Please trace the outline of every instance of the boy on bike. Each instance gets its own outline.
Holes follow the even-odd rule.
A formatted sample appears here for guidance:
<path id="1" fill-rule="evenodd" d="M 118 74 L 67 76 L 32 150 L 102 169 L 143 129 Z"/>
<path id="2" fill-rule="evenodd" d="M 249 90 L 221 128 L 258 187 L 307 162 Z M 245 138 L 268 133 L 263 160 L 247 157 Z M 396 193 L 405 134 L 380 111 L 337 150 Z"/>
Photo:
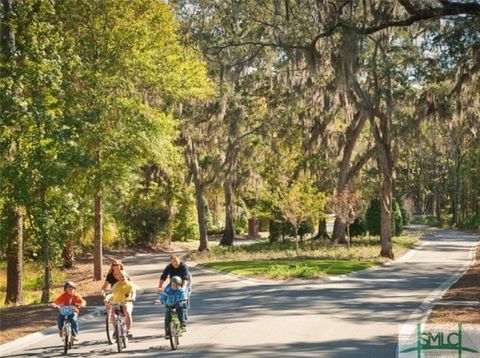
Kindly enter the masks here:
<path id="1" fill-rule="evenodd" d="M 182 283 L 182 278 L 178 276 L 172 276 L 170 283 L 161 294 L 159 297 L 159 301 L 163 303 L 171 306 L 175 306 L 181 323 L 182 328 L 185 330 L 186 324 L 186 305 L 185 301 L 186 299 L 185 290 L 181 287 Z M 165 325 L 166 333 L 165 338 L 168 339 L 169 338 L 168 334 L 167 329 L 169 322 L 169 312 L 167 308 L 165 315 Z"/>
<path id="2" fill-rule="evenodd" d="M 109 302 L 123 303 L 123 312 L 125 316 L 125 321 L 127 329 L 127 335 L 130 336 L 131 335 L 130 331 L 132 322 L 131 312 L 133 311 L 133 305 L 132 301 L 134 301 L 136 297 L 136 292 L 135 287 L 132 282 L 126 279 L 126 275 L 125 271 L 121 271 L 119 277 L 119 281 L 113 285 L 112 290 L 112 294 L 105 299 Z"/>
<path id="3" fill-rule="evenodd" d="M 78 319 L 79 307 L 86 307 L 86 301 L 78 295 L 76 293 L 76 286 L 73 282 L 69 281 L 64 283 L 64 291 L 61 295 L 57 297 L 51 305 L 52 307 L 65 306 L 76 306 L 72 314 L 67 317 L 71 320 L 72 334 L 74 340 L 78 340 Z M 62 330 L 64 322 L 65 317 L 60 313 L 57 320 L 59 331 L 60 338 L 62 336 Z"/>

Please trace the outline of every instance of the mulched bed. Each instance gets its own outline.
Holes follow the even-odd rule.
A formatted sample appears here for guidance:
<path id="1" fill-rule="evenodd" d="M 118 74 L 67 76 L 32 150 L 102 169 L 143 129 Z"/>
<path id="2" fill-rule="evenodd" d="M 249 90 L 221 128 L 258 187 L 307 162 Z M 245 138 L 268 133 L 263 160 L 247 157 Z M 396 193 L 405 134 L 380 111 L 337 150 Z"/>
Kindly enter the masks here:
<path id="1" fill-rule="evenodd" d="M 475 301 L 480 302 L 480 246 L 476 253 L 476 261 L 460 279 L 446 292 L 442 298 L 442 301 Z M 436 323 L 454 323 L 461 322 L 467 324 L 473 323 L 476 324 L 480 323 L 480 310 L 478 306 L 474 307 L 449 305 L 444 305 L 440 306 L 435 306 L 427 322 Z"/>

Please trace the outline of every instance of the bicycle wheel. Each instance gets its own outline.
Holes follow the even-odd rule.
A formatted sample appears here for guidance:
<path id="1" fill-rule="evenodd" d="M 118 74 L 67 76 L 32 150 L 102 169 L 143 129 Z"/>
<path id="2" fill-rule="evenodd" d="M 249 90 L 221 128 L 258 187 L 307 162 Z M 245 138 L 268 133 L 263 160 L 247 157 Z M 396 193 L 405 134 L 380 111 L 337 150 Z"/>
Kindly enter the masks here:
<path id="1" fill-rule="evenodd" d="M 122 337 L 123 335 L 121 321 L 119 318 L 117 318 L 115 327 L 116 337 L 117 349 L 119 353 L 122 351 Z"/>
<path id="2" fill-rule="evenodd" d="M 70 326 L 66 320 L 64 322 L 63 329 L 64 347 L 64 354 L 67 354 L 68 350 L 70 347 L 70 341 L 71 331 Z"/>
<path id="3" fill-rule="evenodd" d="M 122 319 L 122 340 L 123 348 L 126 348 L 128 343 L 127 332 L 126 323 L 124 319 Z"/>
<path id="4" fill-rule="evenodd" d="M 178 345 L 178 333 L 176 324 L 172 321 L 170 321 L 169 324 L 170 338 L 170 342 L 172 350 L 176 350 Z"/>
<path id="5" fill-rule="evenodd" d="M 107 311 L 105 322 L 106 326 L 105 325 L 107 338 L 109 344 L 113 344 L 114 342 L 114 336 L 115 328 L 113 324 L 111 324 L 110 319 L 110 313 L 111 312 Z"/>

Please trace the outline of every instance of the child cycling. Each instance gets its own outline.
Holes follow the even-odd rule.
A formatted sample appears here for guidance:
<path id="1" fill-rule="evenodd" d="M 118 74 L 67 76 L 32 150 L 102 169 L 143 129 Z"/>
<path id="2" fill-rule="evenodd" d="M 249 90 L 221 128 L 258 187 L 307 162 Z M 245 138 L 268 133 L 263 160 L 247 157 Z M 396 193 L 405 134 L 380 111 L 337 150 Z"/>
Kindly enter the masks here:
<path id="1" fill-rule="evenodd" d="M 186 298 L 185 290 L 181 287 L 182 281 L 181 277 L 177 276 L 172 276 L 170 283 L 160 295 L 158 301 L 171 306 L 175 306 L 181 323 L 182 328 L 185 330 L 186 324 L 186 305 L 185 301 L 187 297 Z M 166 330 L 165 338 L 168 339 L 169 337 L 168 327 L 169 323 L 169 313 L 166 309 L 165 318 L 165 332 Z"/>
<path id="2" fill-rule="evenodd" d="M 136 292 L 134 284 L 130 281 L 127 281 L 127 277 L 125 271 L 121 271 L 120 275 L 118 277 L 119 281 L 113 285 L 112 290 L 112 295 L 106 297 L 106 301 L 110 303 L 112 302 L 119 303 L 123 303 L 123 312 L 125 316 L 125 321 L 127 329 L 127 335 L 129 336 L 132 334 L 130 333 L 132 322 L 131 313 L 133 310 L 133 305 L 132 301 L 134 301 L 136 297 Z"/>
<path id="3" fill-rule="evenodd" d="M 74 312 L 67 317 L 71 320 L 72 334 L 74 340 L 78 340 L 78 319 L 79 307 L 86 307 L 86 301 L 76 294 L 76 287 L 75 282 L 69 281 L 64 283 L 64 292 L 54 300 L 54 302 L 49 305 L 53 307 L 66 306 L 75 306 Z M 57 320 L 59 331 L 60 338 L 62 336 L 62 330 L 64 322 L 65 317 L 60 313 Z"/>

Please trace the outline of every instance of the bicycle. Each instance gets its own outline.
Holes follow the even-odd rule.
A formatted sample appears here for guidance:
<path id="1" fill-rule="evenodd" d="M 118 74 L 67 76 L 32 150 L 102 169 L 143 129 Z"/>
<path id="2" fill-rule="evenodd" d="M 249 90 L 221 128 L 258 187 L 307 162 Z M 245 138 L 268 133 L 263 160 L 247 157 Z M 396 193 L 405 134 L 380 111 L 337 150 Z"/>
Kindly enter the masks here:
<path id="1" fill-rule="evenodd" d="M 74 341 L 72 331 L 72 327 L 70 317 L 74 312 L 74 306 L 64 306 L 60 305 L 58 306 L 51 306 L 53 307 L 57 307 L 64 318 L 62 330 L 62 336 L 64 344 L 64 354 L 68 354 L 67 353 L 69 349 L 73 348 Z"/>
<path id="2" fill-rule="evenodd" d="M 114 337 L 116 341 L 117 345 L 117 349 L 119 353 L 125 348 L 127 348 L 128 342 L 127 331 L 125 317 L 123 310 L 126 305 L 126 302 L 132 302 L 130 300 L 123 303 L 115 302 L 112 303 L 112 308 L 114 315 L 115 319 L 114 330 Z"/>
<path id="3" fill-rule="evenodd" d="M 165 322 L 167 326 L 167 331 L 169 335 L 169 339 L 172 350 L 176 350 L 179 344 L 180 344 L 179 339 L 183 330 L 182 329 L 180 320 L 177 312 L 176 305 L 165 305 L 169 313 Z"/>
<path id="4" fill-rule="evenodd" d="M 110 307 L 106 308 L 105 315 L 106 315 L 105 320 L 105 326 L 107 338 L 109 344 L 114 344 L 115 341 L 114 336 L 115 328 L 111 321 L 111 304 L 107 302 L 106 304 Z M 113 293 L 109 290 L 102 290 L 102 294 L 105 298 Z"/>

